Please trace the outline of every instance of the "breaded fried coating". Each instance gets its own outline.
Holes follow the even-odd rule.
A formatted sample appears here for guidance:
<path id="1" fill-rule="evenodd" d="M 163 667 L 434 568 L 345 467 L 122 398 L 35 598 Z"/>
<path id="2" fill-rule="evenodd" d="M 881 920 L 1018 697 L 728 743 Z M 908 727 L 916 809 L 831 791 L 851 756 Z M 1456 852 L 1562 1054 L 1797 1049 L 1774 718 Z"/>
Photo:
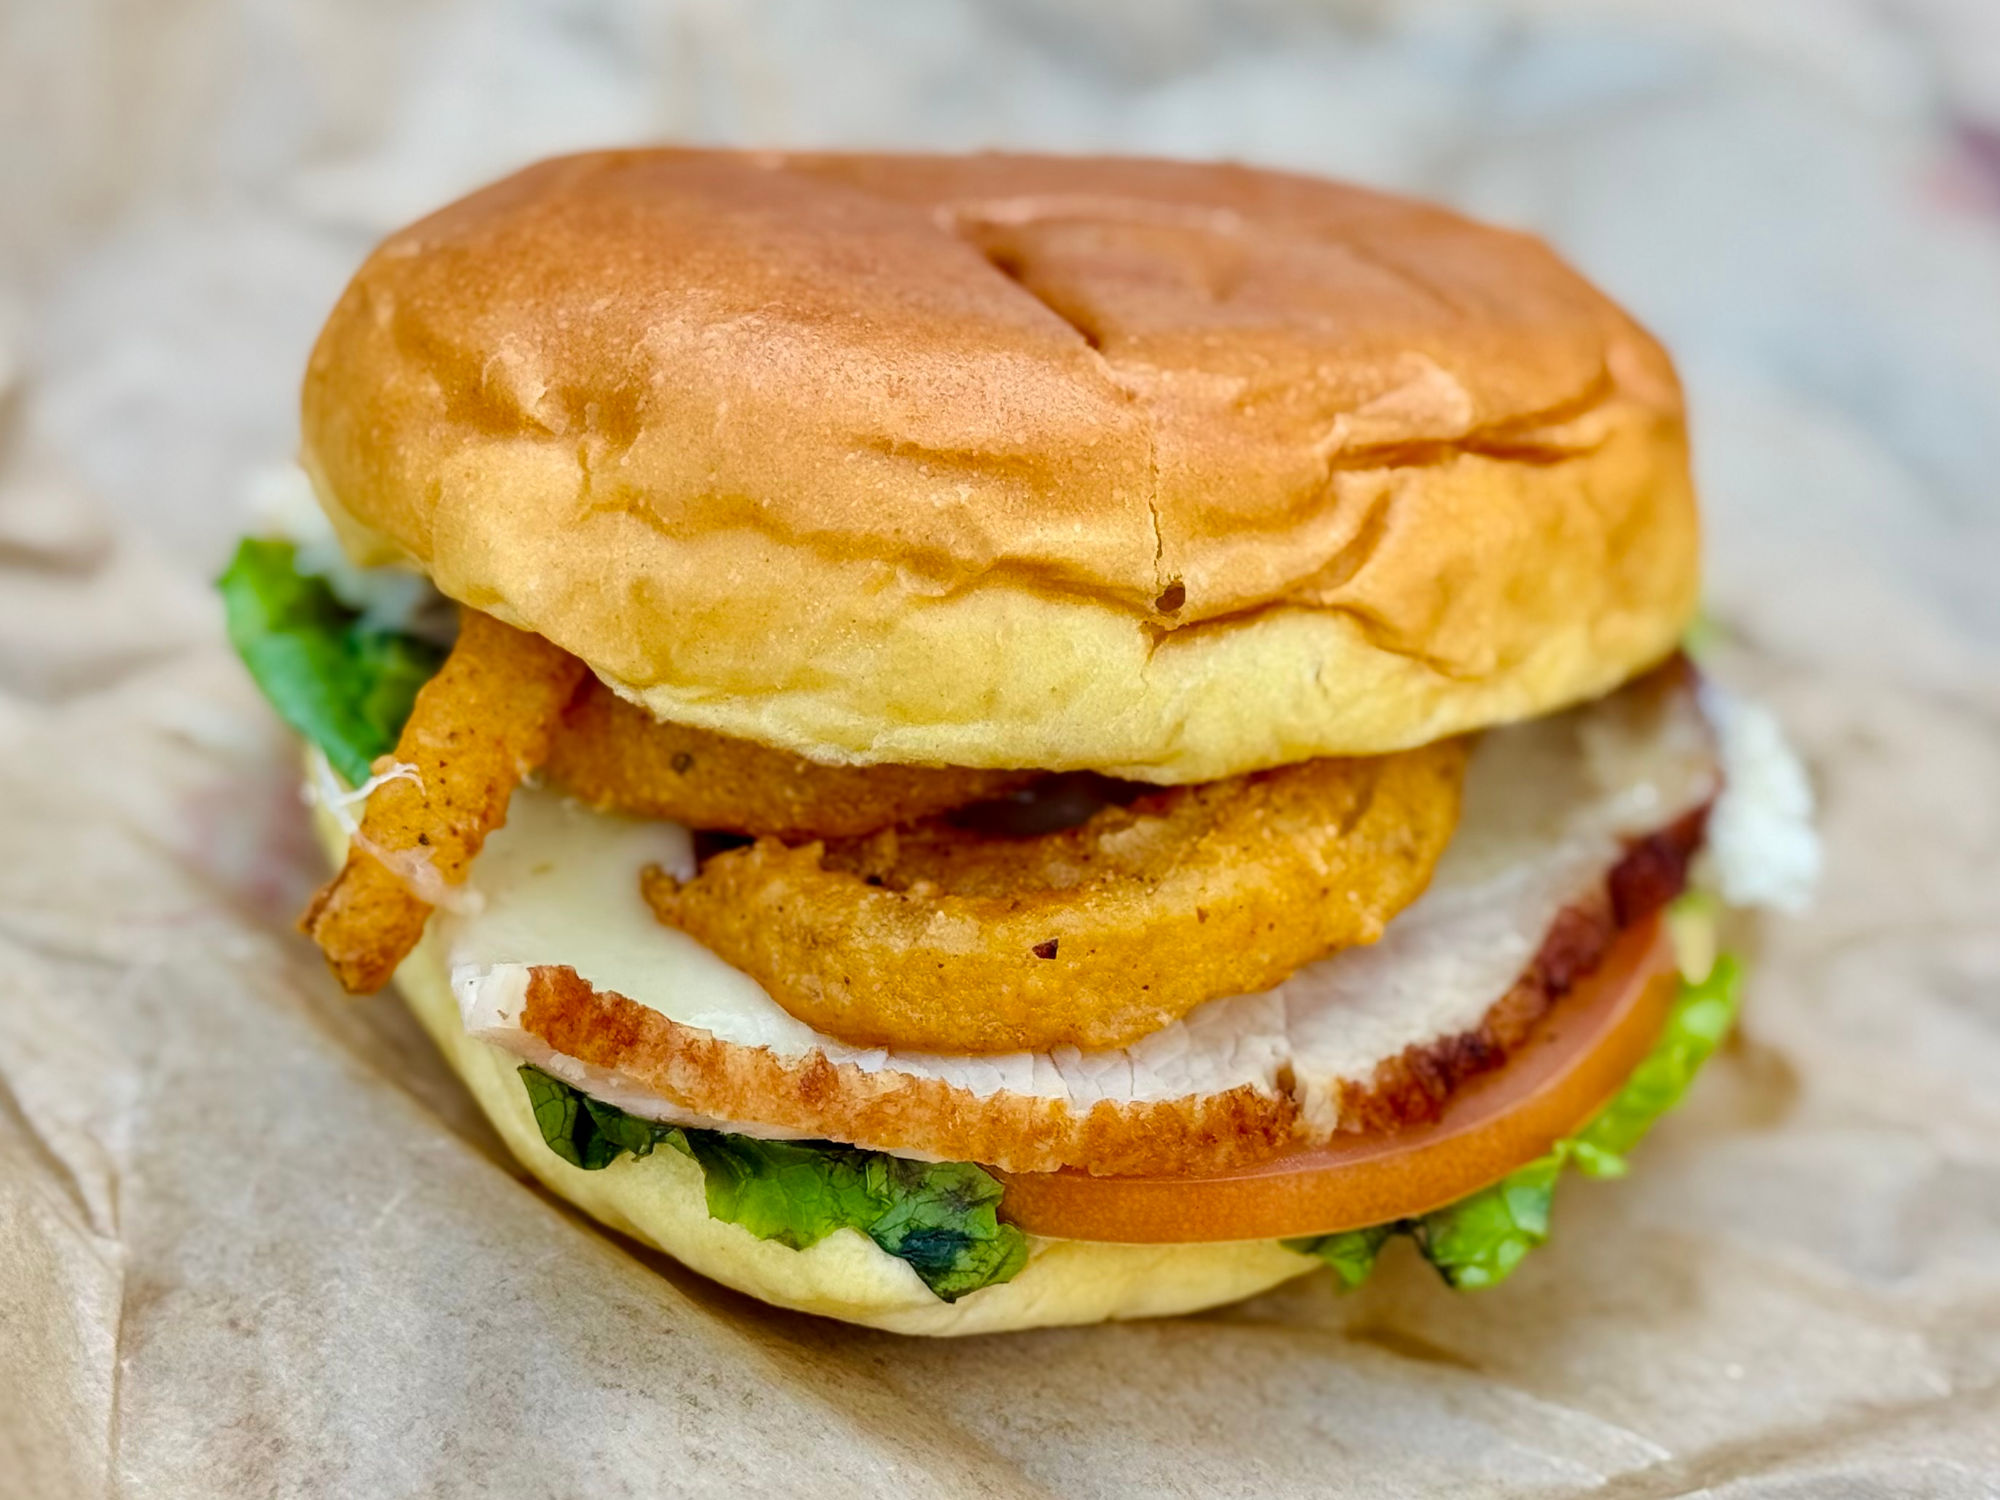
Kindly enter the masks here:
<path id="1" fill-rule="evenodd" d="M 1374 942 L 1390 918 L 1421 893 L 1456 823 L 1467 745 L 1450 741 L 1386 757 L 1318 760 L 1215 782 L 1154 792 L 1126 806 L 1106 805 L 1079 826 L 1029 839 L 995 837 L 940 819 L 862 839 L 790 846 L 772 837 L 713 857 L 686 883 L 654 867 L 642 876 L 642 891 L 657 915 L 757 979 L 791 1015 L 845 1043 L 956 1054 L 1120 1047 L 1161 1028 L 1209 998 L 1270 988 L 1307 963 L 1339 948 Z"/>
<path id="2" fill-rule="evenodd" d="M 370 796 L 341 873 L 318 892 L 299 925 L 321 948 L 343 986 L 354 993 L 380 989 L 420 938 L 432 907 L 450 900 L 489 833 L 504 822 L 513 787 L 545 759 L 558 718 L 584 675 L 583 663 L 549 642 L 466 608 L 457 644 L 437 675 L 419 691 L 392 758 L 405 773 L 382 781 Z"/>
<path id="3" fill-rule="evenodd" d="M 596 808 L 637 816 L 671 819 L 695 828 L 790 840 L 856 836 L 1000 796 L 1034 780 L 1037 773 L 891 765 L 829 766 L 749 741 L 685 725 L 658 721 L 591 677 L 568 708 L 550 751 L 547 768 L 550 777 Z"/>

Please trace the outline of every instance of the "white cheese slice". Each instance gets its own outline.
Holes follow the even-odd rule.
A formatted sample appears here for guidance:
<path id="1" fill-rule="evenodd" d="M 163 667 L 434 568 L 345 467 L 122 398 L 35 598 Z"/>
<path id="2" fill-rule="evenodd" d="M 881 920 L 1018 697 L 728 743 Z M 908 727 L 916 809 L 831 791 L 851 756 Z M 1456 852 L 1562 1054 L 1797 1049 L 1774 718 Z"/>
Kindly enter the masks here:
<path id="1" fill-rule="evenodd" d="M 1472 1029 L 1524 971 L 1560 910 L 1602 880 L 1628 838 L 1657 830 L 1716 794 L 1715 747 L 1690 694 L 1624 694 L 1554 717 L 1487 733 L 1471 761 L 1461 823 L 1425 894 L 1391 922 L 1383 941 L 1310 964 L 1273 991 L 1215 1000 L 1131 1047 L 959 1057 L 847 1046 L 795 1020 L 755 982 L 680 932 L 661 926 L 638 894 L 638 871 L 651 862 L 685 876 L 694 869 L 690 837 L 679 825 L 597 814 L 547 789 L 523 789 L 474 868 L 477 910 L 437 917 L 466 1029 L 637 1114 L 703 1125 L 631 1081 L 558 1055 L 517 1025 L 530 965 L 567 965 L 589 982 L 726 1041 L 793 1059 L 818 1051 L 834 1062 L 944 1081 L 983 1097 L 1002 1091 L 1063 1100 L 1080 1111 L 1099 1101 L 1172 1100 L 1249 1085 L 1269 1093 L 1288 1071 L 1313 1124 L 1330 1124 L 1342 1082 L 1361 1082 L 1407 1047 Z"/>

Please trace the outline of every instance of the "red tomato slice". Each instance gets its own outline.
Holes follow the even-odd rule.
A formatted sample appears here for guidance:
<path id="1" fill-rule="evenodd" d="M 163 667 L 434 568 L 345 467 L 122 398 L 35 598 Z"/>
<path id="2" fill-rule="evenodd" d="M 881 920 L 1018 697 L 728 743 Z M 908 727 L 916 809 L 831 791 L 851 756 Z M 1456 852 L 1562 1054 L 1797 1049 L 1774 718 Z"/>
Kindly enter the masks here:
<path id="1" fill-rule="evenodd" d="M 1622 934 L 1599 967 L 1556 1006 L 1507 1064 L 1460 1087 L 1436 1122 L 1386 1133 L 1356 1136 L 1228 1172 L 1196 1177 L 1095 1177 L 1076 1170 L 1022 1174 L 995 1173 L 1005 1184 L 1002 1215 L 1030 1233 L 1057 1238 L 1134 1243 L 1208 1242 L 1291 1237 L 1364 1227 L 1426 1212 L 1467 1196 L 1547 1151 L 1556 1139 L 1579 1129 L 1615 1094 L 1657 1040 L 1678 981 L 1665 924 L 1655 916 Z"/>

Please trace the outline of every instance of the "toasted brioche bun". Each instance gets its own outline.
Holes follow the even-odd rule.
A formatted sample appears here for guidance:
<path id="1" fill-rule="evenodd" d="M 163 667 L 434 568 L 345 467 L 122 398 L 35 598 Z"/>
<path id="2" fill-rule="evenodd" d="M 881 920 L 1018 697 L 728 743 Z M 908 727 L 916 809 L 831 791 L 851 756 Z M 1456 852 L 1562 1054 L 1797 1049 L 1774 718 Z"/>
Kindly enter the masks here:
<path id="1" fill-rule="evenodd" d="M 1230 166 L 1058 158 L 805 156 L 657 150 L 583 155 L 537 165 L 396 234 L 363 265 L 320 335 L 303 392 L 303 462 L 357 561 L 413 563 L 453 597 L 555 640 L 653 713 L 834 762 L 1103 769 L 1152 781 L 1199 781 L 1318 755 L 1386 752 L 1596 696 L 1668 654 L 1696 599 L 1697 542 L 1680 395 L 1670 363 L 1648 335 L 1536 241 L 1375 192 Z"/>

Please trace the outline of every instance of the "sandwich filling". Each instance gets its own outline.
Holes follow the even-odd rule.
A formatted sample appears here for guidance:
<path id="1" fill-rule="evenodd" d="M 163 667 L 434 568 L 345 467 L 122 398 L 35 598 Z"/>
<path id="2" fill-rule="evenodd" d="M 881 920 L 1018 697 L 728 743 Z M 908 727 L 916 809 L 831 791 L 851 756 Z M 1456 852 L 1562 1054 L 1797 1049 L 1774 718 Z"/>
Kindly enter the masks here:
<path id="1" fill-rule="evenodd" d="M 665 1149 L 700 1166 L 711 1215 L 797 1248 L 854 1227 L 948 1301 L 1017 1274 L 1029 1241 L 1009 1219 L 1005 1174 L 1197 1177 L 1424 1126 L 1448 1115 L 1464 1084 L 1498 1068 L 1683 890 L 1713 805 L 1735 844 L 1722 884 L 1762 889 L 1810 864 L 1797 776 L 1752 710 L 1714 710 L 1715 692 L 1679 663 L 1595 702 L 1458 743 L 1355 763 L 1317 762 L 1188 789 L 1083 788 L 1022 773 L 826 766 L 645 718 L 549 644 L 468 611 L 453 655 L 356 596 L 355 580 L 309 573 L 291 542 L 247 541 L 223 581 L 233 639 L 272 703 L 314 745 L 311 789 L 348 841 L 347 866 L 307 919 L 351 987 L 382 981 L 420 937 L 444 957 L 465 1032 L 515 1058 L 546 1149 L 584 1171 Z M 1733 1008 L 1734 966 L 1696 962 L 1636 1072 L 1506 1173 L 1452 1204 L 1416 1203 L 1376 1224 L 1304 1223 L 1285 1243 L 1358 1281 L 1390 1234 L 1406 1233 L 1455 1285 L 1498 1281 L 1547 1230 L 1548 1195 L 1565 1165 L 1608 1175 L 1723 1035 Z M 1727 796 L 1740 783 L 1780 789 L 1766 829 Z M 1027 834 L 982 822 L 995 809 L 1070 821 Z M 1730 761 L 1747 740 L 1764 758 L 1745 770 Z"/>
<path id="2" fill-rule="evenodd" d="M 468 1029 L 633 1112 L 700 1125 L 730 1117 L 763 1134 L 850 1136 L 858 1124 L 839 1113 L 873 1081 L 939 1088 L 938 1132 L 1028 1100 L 1038 1106 L 1046 1144 L 1024 1141 L 983 1158 L 1017 1171 L 1069 1166 L 1122 1171 L 1223 1165 L 1268 1152 L 1264 1142 L 1219 1142 L 1199 1159 L 1136 1159 L 1169 1111 L 1193 1113 L 1220 1096 L 1240 1097 L 1286 1139 L 1318 1139 L 1423 1112 L 1423 1103 L 1403 1099 L 1389 1072 L 1404 1055 L 1475 1031 L 1556 938 L 1547 966 L 1573 977 L 1589 969 L 1618 921 L 1611 876 L 1625 868 L 1622 915 L 1629 926 L 1676 894 L 1687 849 L 1671 838 L 1714 794 L 1718 774 L 1690 693 L 1640 690 L 1563 716 L 1489 733 L 1473 760 L 1462 822 L 1427 892 L 1391 923 L 1382 941 L 1307 963 L 1276 987 L 1210 1001 L 1127 1047 L 963 1054 L 849 1045 L 796 1019 L 750 976 L 651 915 L 632 875 L 650 862 L 691 870 L 694 840 L 683 827 L 596 814 L 551 787 L 522 790 L 467 880 L 477 910 L 434 916 Z M 681 1033 L 761 1053 L 801 1079 L 789 1090 L 804 1108 L 805 1077 L 831 1077 L 819 1115 L 762 1121 L 725 1113 L 699 1077 L 669 1081 L 695 1045 Z M 1100 1105 L 1110 1114 L 1151 1106 L 1129 1140 L 1113 1144 L 1109 1125 L 1085 1129 Z M 916 1137 L 866 1142 L 939 1156 L 967 1143 Z M 1628 846 L 1670 863 L 1643 874 Z M 790 1102 L 774 1090 L 765 1105 L 775 1116 Z"/>

